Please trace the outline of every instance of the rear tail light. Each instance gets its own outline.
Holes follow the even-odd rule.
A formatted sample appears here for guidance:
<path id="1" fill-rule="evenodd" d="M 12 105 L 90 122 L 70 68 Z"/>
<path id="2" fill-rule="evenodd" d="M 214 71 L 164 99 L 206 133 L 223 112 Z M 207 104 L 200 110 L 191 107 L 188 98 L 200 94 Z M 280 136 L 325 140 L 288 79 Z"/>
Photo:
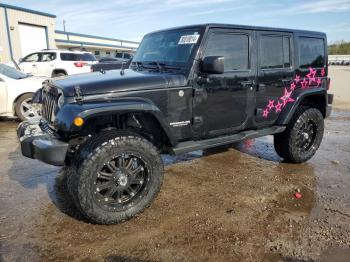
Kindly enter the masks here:
<path id="1" fill-rule="evenodd" d="M 329 78 L 327 78 L 326 87 L 327 91 L 328 90 L 330 89 L 331 79 Z"/>
<path id="2" fill-rule="evenodd" d="M 88 63 L 84 62 L 74 62 L 74 65 L 77 67 L 82 67 L 86 65 Z"/>

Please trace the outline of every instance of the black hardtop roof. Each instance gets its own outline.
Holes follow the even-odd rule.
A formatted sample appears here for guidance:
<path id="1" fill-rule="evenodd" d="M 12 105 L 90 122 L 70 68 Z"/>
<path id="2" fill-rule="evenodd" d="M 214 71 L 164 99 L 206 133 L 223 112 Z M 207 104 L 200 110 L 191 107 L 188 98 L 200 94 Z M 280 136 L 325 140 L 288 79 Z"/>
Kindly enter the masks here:
<path id="1" fill-rule="evenodd" d="M 296 33 L 310 35 L 316 35 L 325 37 L 326 35 L 325 33 L 316 31 L 302 30 L 295 29 L 279 28 L 269 27 L 255 26 L 243 25 L 227 24 L 213 23 L 209 23 L 207 24 L 199 24 L 184 26 L 175 27 L 166 29 L 159 30 L 149 33 L 163 32 L 161 31 L 175 30 L 188 29 L 196 27 L 209 28 L 222 28 L 233 29 L 254 30 L 262 31 L 287 32 Z"/>

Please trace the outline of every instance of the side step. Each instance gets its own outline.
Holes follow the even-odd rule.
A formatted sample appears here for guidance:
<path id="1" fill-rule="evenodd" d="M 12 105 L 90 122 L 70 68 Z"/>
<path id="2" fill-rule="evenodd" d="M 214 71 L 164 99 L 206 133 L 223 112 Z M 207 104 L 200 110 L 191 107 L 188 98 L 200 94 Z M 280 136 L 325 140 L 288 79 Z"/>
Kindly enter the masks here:
<path id="1" fill-rule="evenodd" d="M 284 126 L 276 126 L 257 130 L 251 130 L 243 131 L 239 133 L 227 136 L 222 136 L 214 138 L 204 140 L 192 141 L 194 140 L 179 143 L 177 146 L 172 149 L 172 150 L 175 155 L 179 155 L 190 152 L 198 150 L 206 149 L 232 143 L 241 141 L 243 140 L 255 138 L 273 134 L 279 133 L 284 131 L 286 127 Z"/>

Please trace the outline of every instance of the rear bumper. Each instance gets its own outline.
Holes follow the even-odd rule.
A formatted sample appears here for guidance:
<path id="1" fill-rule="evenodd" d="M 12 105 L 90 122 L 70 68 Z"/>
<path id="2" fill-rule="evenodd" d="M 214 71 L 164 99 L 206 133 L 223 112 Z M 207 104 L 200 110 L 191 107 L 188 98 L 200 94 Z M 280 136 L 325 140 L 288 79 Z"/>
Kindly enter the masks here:
<path id="1" fill-rule="evenodd" d="M 65 162 L 66 155 L 68 148 L 68 143 L 63 142 L 59 140 L 53 135 L 43 131 L 42 126 L 41 119 L 39 118 L 37 119 L 31 120 L 20 123 L 17 129 L 17 135 L 20 141 L 21 149 L 23 156 L 34 159 L 36 159 L 48 164 L 58 166 L 63 166 Z"/>
<path id="2" fill-rule="evenodd" d="M 325 118 L 329 117 L 332 111 L 333 95 L 334 94 L 327 94 L 327 105 L 326 107 Z"/>

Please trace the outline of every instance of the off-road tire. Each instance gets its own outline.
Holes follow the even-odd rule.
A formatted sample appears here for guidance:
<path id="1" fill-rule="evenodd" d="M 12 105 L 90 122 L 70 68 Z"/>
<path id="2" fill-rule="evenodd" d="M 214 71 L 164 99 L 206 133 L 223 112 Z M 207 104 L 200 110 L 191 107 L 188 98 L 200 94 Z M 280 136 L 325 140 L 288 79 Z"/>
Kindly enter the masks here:
<path id="1" fill-rule="evenodd" d="M 119 131 L 105 131 L 91 138 L 84 144 L 73 158 L 69 170 L 67 180 L 67 187 L 73 201 L 76 206 L 85 217 L 91 222 L 99 224 L 115 224 L 129 219 L 142 212 L 145 208 L 149 206 L 160 190 L 163 181 L 164 171 L 163 163 L 160 155 L 156 147 L 146 139 L 134 133 Z M 124 210 L 115 212 L 102 208 L 96 202 L 93 195 L 95 193 L 92 188 L 94 172 L 98 171 L 100 166 L 107 161 L 109 161 L 113 155 L 121 154 L 126 151 L 133 152 L 141 157 L 147 162 L 150 169 L 150 178 L 147 192 L 144 192 L 136 204 Z"/>
<path id="2" fill-rule="evenodd" d="M 274 136 L 274 146 L 276 151 L 278 155 L 282 157 L 285 161 L 293 163 L 300 163 L 304 162 L 308 160 L 315 154 L 319 147 L 321 143 L 323 137 L 324 129 L 324 119 L 322 113 L 317 109 L 304 106 L 300 106 L 296 111 L 291 119 L 288 124 L 285 131 Z M 314 126 L 314 130 L 315 136 L 313 140 L 309 149 L 304 151 L 300 149 L 297 145 L 297 140 L 298 132 L 302 127 L 306 123 L 310 123 Z"/>

